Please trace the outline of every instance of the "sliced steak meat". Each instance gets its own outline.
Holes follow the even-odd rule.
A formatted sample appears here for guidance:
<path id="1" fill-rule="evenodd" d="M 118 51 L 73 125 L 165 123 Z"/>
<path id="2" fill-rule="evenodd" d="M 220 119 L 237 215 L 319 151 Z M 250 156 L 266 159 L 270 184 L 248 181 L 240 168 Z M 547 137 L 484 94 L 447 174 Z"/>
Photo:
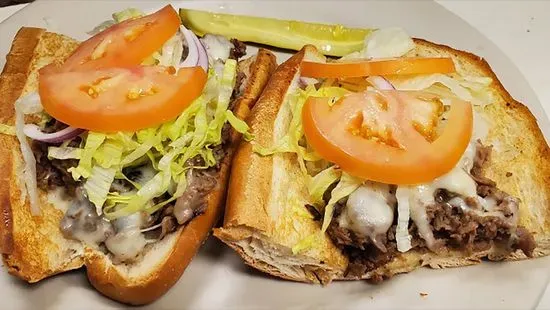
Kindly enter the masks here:
<path id="1" fill-rule="evenodd" d="M 492 150 L 492 146 L 485 146 L 478 140 L 476 143 L 476 152 L 473 163 L 473 166 L 470 172 L 470 174 L 475 181 L 479 185 L 495 187 L 496 183 L 483 175 L 483 167 L 490 159 Z"/>
<path id="2" fill-rule="evenodd" d="M 490 160 L 492 148 L 484 145 L 478 140 L 473 167 L 470 173 L 476 182 L 478 195 L 486 200 L 489 205 L 483 205 L 477 197 L 461 197 L 457 194 L 443 189 L 436 190 L 434 194 L 434 204 L 426 206 L 426 214 L 435 238 L 447 248 L 464 251 L 471 253 L 482 251 L 495 246 L 502 250 L 510 252 L 521 250 L 526 256 L 531 257 L 536 246 L 533 235 L 523 227 L 517 226 L 519 207 L 519 200 L 496 187 L 496 183 L 483 175 L 484 165 Z M 353 231 L 340 226 L 338 219 L 346 203 L 344 198 L 335 205 L 334 217 L 327 231 L 334 244 L 340 248 L 349 258 L 349 264 L 346 272 L 348 277 L 360 277 L 390 261 L 398 254 L 395 239 L 396 217 L 393 224 L 382 241 L 388 250 L 384 252 L 372 244 L 370 239 L 356 235 Z M 413 236 L 412 243 L 412 248 L 426 248 L 426 243 L 419 235 L 415 224 L 411 221 L 408 232 Z M 325 202 L 329 201 L 331 188 L 325 194 L 324 198 Z M 461 206 L 455 205 L 456 199 L 467 205 Z M 380 277 L 372 280 L 382 280 Z"/>
<path id="3" fill-rule="evenodd" d="M 50 120 L 46 122 L 45 126 L 41 130 L 46 133 L 53 133 L 59 131 L 68 127 L 67 125 L 53 118 L 50 119 Z"/>
<path id="4" fill-rule="evenodd" d="M 339 217 L 346 203 L 345 198 L 336 204 L 334 212 L 335 216 L 327 230 L 329 236 L 336 246 L 340 248 L 345 253 L 349 260 L 348 268 L 344 277 L 357 278 L 363 276 L 364 274 L 377 268 L 387 263 L 395 256 L 397 250 L 395 242 L 395 228 L 389 230 L 386 235 L 380 242 L 384 244 L 386 252 L 382 251 L 372 243 L 371 239 L 367 237 L 358 235 L 351 230 L 341 227 L 336 219 Z"/>
<path id="5" fill-rule="evenodd" d="M 166 216 L 162 218 L 161 223 L 161 232 L 159 238 L 160 239 L 161 239 L 168 234 L 176 230 L 177 226 L 177 222 L 175 218 L 172 216 Z"/>
<path id="6" fill-rule="evenodd" d="M 517 228 L 516 233 L 517 240 L 515 244 L 516 248 L 517 248 L 523 251 L 523 253 L 529 257 L 533 257 L 533 253 L 537 245 L 532 234 L 526 229 L 525 228 L 521 226 Z"/>
<path id="7" fill-rule="evenodd" d="M 356 278 L 362 277 L 366 273 L 375 269 L 391 261 L 397 252 L 396 244 L 394 240 L 396 230 L 392 229 L 388 231 L 386 240 L 381 240 L 384 244 L 387 252 L 383 252 L 374 245 L 369 238 L 365 237 L 359 236 L 349 229 L 339 226 L 338 222 L 333 220 L 329 226 L 327 232 L 334 244 L 342 250 L 344 254 L 348 257 L 349 261 L 348 267 L 345 273 L 345 277 Z"/>
<path id="8" fill-rule="evenodd" d="M 197 210 L 202 210 L 205 206 L 206 202 L 205 198 L 209 193 L 217 184 L 217 178 L 218 172 L 216 168 L 204 169 L 206 170 L 194 169 L 189 170 L 187 177 L 188 185 L 181 197 L 178 198 L 175 204 L 173 213 L 179 225 L 184 224 L 190 220 L 198 213 Z"/>
<path id="9" fill-rule="evenodd" d="M 435 237 L 440 240 L 444 241 L 446 246 L 452 248 L 472 252 L 481 250 L 480 245 L 481 243 L 483 248 L 491 245 L 493 241 L 502 242 L 510 238 L 510 225 L 504 220 L 498 217 L 492 216 L 478 216 L 470 212 L 466 213 L 460 208 L 452 206 L 446 203 L 442 203 L 432 205 L 427 207 L 427 215 L 432 227 Z"/>
<path id="10" fill-rule="evenodd" d="M 245 55 L 246 55 L 246 45 L 242 42 L 236 39 L 231 39 L 230 41 L 233 45 L 234 47 L 230 49 L 229 59 L 239 60 L 239 59 Z"/>
<path id="11" fill-rule="evenodd" d="M 74 180 L 72 176 L 68 171 L 69 168 L 78 166 L 78 160 L 69 159 L 69 160 L 48 159 L 48 144 L 39 141 L 33 140 L 31 145 L 36 161 L 37 184 L 40 189 L 44 191 L 52 190 L 58 187 L 63 187 L 68 195 L 74 197 L 76 188 L 79 186 L 80 182 Z"/>
<path id="12" fill-rule="evenodd" d="M 308 204 L 306 204 L 305 207 L 312 216 L 314 221 L 320 221 L 323 217 L 322 215 L 316 207 L 312 205 Z"/>
<path id="13" fill-rule="evenodd" d="M 228 109 L 233 111 L 235 105 L 237 101 L 235 99 L 240 96 L 242 91 L 244 91 L 244 87 L 246 87 L 246 85 L 245 84 L 242 88 L 243 83 L 246 83 L 246 79 L 247 77 L 245 73 L 241 71 L 238 71 L 236 75 L 235 87 L 234 88 L 232 94 L 230 103 L 228 107 Z"/>
<path id="14" fill-rule="evenodd" d="M 448 202 L 457 195 L 441 189 L 436 192 L 435 204 L 427 207 L 427 214 L 436 238 L 445 241 L 447 246 L 472 252 L 486 249 L 495 244 L 511 252 L 518 249 L 522 250 L 526 256 L 531 256 L 535 246 L 534 238 L 528 231 L 521 227 L 517 227 L 517 222 L 519 207 L 519 200 L 496 187 L 496 183 L 483 175 L 484 165 L 490 160 L 492 147 L 483 145 L 480 141 L 477 141 L 476 152 L 473 167 L 470 172 L 476 182 L 478 195 L 495 204 L 486 211 L 480 204 L 478 200 L 470 196 L 464 199 L 467 205 L 471 210 L 451 206 Z"/>

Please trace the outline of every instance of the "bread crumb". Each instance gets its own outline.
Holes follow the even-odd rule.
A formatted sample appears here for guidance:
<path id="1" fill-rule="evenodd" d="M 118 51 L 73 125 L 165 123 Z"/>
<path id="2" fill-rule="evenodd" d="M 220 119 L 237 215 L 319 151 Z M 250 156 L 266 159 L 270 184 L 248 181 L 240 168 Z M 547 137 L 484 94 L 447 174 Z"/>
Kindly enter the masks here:
<path id="1" fill-rule="evenodd" d="M 506 177 L 511 177 L 513 174 L 510 172 L 506 172 Z"/>
<path id="2" fill-rule="evenodd" d="M 428 296 L 428 293 L 421 292 L 418 294 L 422 297 L 424 297 Z"/>

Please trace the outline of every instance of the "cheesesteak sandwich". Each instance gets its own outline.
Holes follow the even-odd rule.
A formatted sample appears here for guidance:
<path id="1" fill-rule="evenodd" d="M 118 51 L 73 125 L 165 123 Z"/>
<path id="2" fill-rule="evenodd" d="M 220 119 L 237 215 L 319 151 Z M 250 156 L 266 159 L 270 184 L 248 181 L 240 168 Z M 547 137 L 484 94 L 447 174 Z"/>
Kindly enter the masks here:
<path id="1" fill-rule="evenodd" d="M 98 291 L 115 300 L 131 304 L 148 304 L 163 295 L 179 278 L 222 214 L 229 165 L 236 145 L 242 136 L 250 138 L 245 118 L 261 93 L 276 65 L 274 54 L 261 48 L 256 56 L 238 61 L 246 52 L 244 43 L 220 36 L 205 34 L 201 39 L 180 24 L 180 18 L 170 5 L 148 16 L 134 9 L 113 14 L 114 20 L 101 25 L 90 39 L 82 43 L 62 35 L 35 28 L 21 28 L 15 37 L 0 79 L 0 177 L 4 184 L 0 189 L 0 205 L 2 209 L 1 246 L 4 264 L 9 273 L 32 283 L 59 273 L 85 266 L 89 280 Z"/>
<path id="2" fill-rule="evenodd" d="M 419 39 L 411 39 L 401 28 L 377 29 L 366 35 L 363 49 L 334 58 L 325 58 L 320 47 L 306 46 L 277 69 L 247 121 L 255 139 L 241 144 L 234 158 L 223 227 L 215 230 L 214 235 L 237 251 L 247 264 L 266 273 L 291 280 L 326 284 L 333 280 L 350 279 L 369 279 L 375 282 L 425 266 L 436 268 L 457 267 L 480 263 L 485 258 L 495 261 L 533 258 L 550 254 L 550 150 L 533 116 L 526 107 L 511 97 L 483 59 L 471 54 Z"/>

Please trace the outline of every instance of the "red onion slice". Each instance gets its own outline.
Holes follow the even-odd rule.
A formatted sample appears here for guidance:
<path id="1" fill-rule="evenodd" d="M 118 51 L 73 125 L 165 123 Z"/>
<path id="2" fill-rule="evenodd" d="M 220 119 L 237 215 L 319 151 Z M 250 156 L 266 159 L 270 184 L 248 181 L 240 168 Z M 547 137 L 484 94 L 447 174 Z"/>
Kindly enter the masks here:
<path id="1" fill-rule="evenodd" d="M 204 47 L 196 35 L 191 31 L 180 25 L 180 30 L 183 34 L 188 46 L 188 54 L 185 60 L 180 63 L 180 67 L 193 67 L 199 65 L 208 73 L 208 57 L 206 51 Z"/>
<path id="2" fill-rule="evenodd" d="M 199 48 L 196 43 L 194 37 L 196 37 L 194 33 L 191 31 L 182 26 L 180 26 L 180 30 L 183 34 L 188 47 L 188 54 L 185 60 L 180 63 L 180 67 L 192 67 L 197 66 L 199 59 Z"/>
<path id="3" fill-rule="evenodd" d="M 371 76 L 367 77 L 367 79 L 368 83 L 369 82 L 378 89 L 381 90 L 395 90 L 395 88 L 388 80 L 383 77 L 379 76 Z"/>
<path id="4" fill-rule="evenodd" d="M 300 77 L 298 83 L 299 87 L 301 88 L 305 88 L 310 85 L 313 85 L 319 82 L 317 79 L 313 78 L 304 77 Z"/>
<path id="5" fill-rule="evenodd" d="M 38 126 L 34 124 L 26 124 L 23 129 L 24 134 L 31 139 L 47 143 L 60 143 L 73 138 L 79 135 L 85 131 L 84 129 L 69 127 L 66 128 L 54 133 L 46 133 L 42 132 Z"/>
<path id="6" fill-rule="evenodd" d="M 204 72 L 208 72 L 209 65 L 208 60 L 208 56 L 205 48 L 201 41 L 200 41 L 196 35 L 194 35 L 194 38 L 196 43 L 198 47 L 199 53 L 199 59 L 198 64 L 206 71 Z"/>

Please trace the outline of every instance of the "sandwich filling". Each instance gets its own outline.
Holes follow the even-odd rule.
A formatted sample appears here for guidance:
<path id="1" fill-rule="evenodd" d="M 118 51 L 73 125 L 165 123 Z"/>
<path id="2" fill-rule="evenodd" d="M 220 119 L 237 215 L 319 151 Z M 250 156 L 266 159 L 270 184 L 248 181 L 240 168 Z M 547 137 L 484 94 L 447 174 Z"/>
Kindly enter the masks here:
<path id="1" fill-rule="evenodd" d="M 244 89 L 248 77 L 246 72 L 237 72 L 237 61 L 246 54 L 246 46 L 238 40 L 207 34 L 200 41 L 191 31 L 179 26 L 179 18 L 170 6 L 150 16 L 133 9 L 113 14 L 114 20 L 104 23 L 94 30 L 94 37 L 82 44 L 60 68 L 46 68 L 41 71 L 40 92 L 28 95 L 18 101 L 19 113 L 28 113 L 25 124 L 19 123 L 18 128 L 24 127 L 24 132 L 20 140 L 26 161 L 26 170 L 37 171 L 34 180 L 25 175 L 25 182 L 35 214 L 40 212 L 31 196 L 38 190 L 31 185 L 48 194 L 49 201 L 57 206 L 68 205 L 59 227 L 66 238 L 80 241 L 109 255 L 114 263 L 131 263 L 137 261 L 150 245 L 186 224 L 205 211 L 207 195 L 217 188 L 221 163 L 227 154 L 231 131 L 236 130 L 248 138 L 248 126 L 232 113 L 234 102 Z M 136 111 L 126 106 L 119 106 L 120 121 L 109 119 L 105 114 L 113 108 L 104 108 L 95 117 L 104 118 L 95 123 L 91 114 L 81 117 L 75 112 L 69 119 L 91 127 L 75 128 L 75 124 L 64 122 L 52 114 L 60 115 L 64 120 L 68 116 L 52 108 L 53 103 L 63 103 L 59 98 L 46 96 L 43 88 L 49 75 L 62 74 L 77 76 L 79 70 L 89 70 L 86 74 L 97 74 L 106 68 L 116 73 L 98 79 L 83 91 L 93 100 L 108 95 L 111 90 L 119 91 L 124 83 L 128 83 L 127 101 L 136 106 L 147 104 L 148 97 L 161 98 L 148 103 L 154 105 L 163 100 L 161 96 L 176 90 L 175 79 L 194 71 L 192 80 L 178 90 L 177 99 L 170 104 L 152 109 L 134 120 L 138 122 L 148 122 L 164 113 L 172 113 L 160 121 L 142 127 L 126 122 L 126 117 Z M 170 16 L 136 26 L 129 26 L 161 14 L 177 17 L 173 35 L 149 56 L 141 57 L 133 75 L 105 64 L 98 65 L 95 60 L 109 61 L 110 49 L 118 40 L 114 32 L 119 27 L 129 27 L 124 34 L 126 42 L 136 40 L 133 36 L 146 36 L 148 27 L 168 27 Z M 86 48 L 86 43 L 97 38 L 104 38 L 82 64 L 91 68 L 70 68 L 73 57 Z M 171 106 L 183 104 L 184 100 L 188 100 L 183 109 L 167 112 Z M 25 145 L 29 145 L 32 152 L 25 152 Z M 135 61 L 128 56 L 124 61 Z M 149 75 L 148 70 L 159 70 Z M 201 75 L 206 78 L 201 85 Z M 157 28 L 156 36 L 162 35 Z M 189 97 L 193 91 L 197 96 Z M 64 131 L 72 134 L 63 136 Z M 145 76 L 145 84 L 140 84 Z"/>
<path id="2" fill-rule="evenodd" d="M 496 183 L 484 175 L 484 168 L 491 163 L 491 146 L 484 144 L 488 130 L 488 122 L 475 110 L 492 103 L 491 78 L 459 75 L 451 58 L 420 58 L 414 53 L 415 43 L 406 33 L 396 28 L 377 30 L 365 38 L 364 49 L 335 60 L 305 59 L 301 67 L 301 75 L 296 78 L 283 103 L 292 113 L 286 135 L 270 146 L 254 144 L 254 151 L 264 156 L 280 153 L 294 153 L 308 183 L 309 203 L 305 207 L 319 224 L 321 234 L 326 233 L 349 259 L 346 277 L 359 278 L 411 250 L 431 252 L 443 255 L 451 251 L 459 251 L 469 255 L 491 251 L 491 259 L 503 258 L 517 250 L 531 257 L 536 246 L 533 235 L 518 224 L 520 200 L 499 189 Z M 293 254 L 299 254 L 314 248 L 316 238 L 307 237 L 293 247 Z"/>

